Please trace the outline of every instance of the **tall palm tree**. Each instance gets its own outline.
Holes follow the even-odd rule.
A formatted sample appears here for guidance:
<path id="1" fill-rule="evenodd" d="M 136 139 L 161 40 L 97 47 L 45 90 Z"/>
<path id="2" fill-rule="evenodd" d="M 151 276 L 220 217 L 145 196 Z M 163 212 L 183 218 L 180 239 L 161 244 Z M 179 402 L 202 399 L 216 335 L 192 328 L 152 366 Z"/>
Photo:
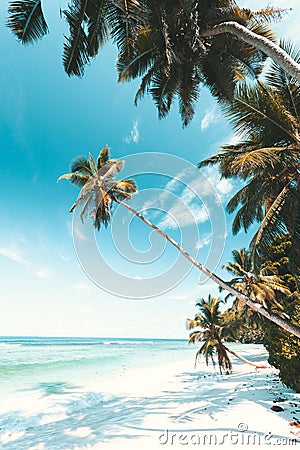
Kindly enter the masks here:
<path id="1" fill-rule="evenodd" d="M 234 0 L 70 0 L 68 7 L 63 13 L 70 29 L 64 45 L 63 60 L 64 68 L 68 75 L 82 76 L 86 64 L 97 55 L 101 47 L 111 38 L 118 46 L 118 69 L 120 81 L 143 76 L 141 84 L 136 96 L 136 102 L 147 91 L 151 94 L 158 108 L 159 117 L 164 117 L 168 112 L 174 99 L 178 96 L 180 112 L 185 126 L 193 116 L 195 103 L 198 99 L 200 85 L 205 84 L 217 98 L 228 99 L 232 97 L 236 83 L 247 75 L 256 76 L 260 73 L 265 56 L 269 56 L 300 82 L 300 66 L 274 42 L 274 35 L 267 24 L 270 20 L 279 18 L 284 12 L 273 8 L 265 8 L 257 12 L 239 8 Z M 42 38 L 49 30 L 42 10 L 42 0 L 11 0 L 9 3 L 7 24 L 22 43 L 32 42 Z"/>
<path id="2" fill-rule="evenodd" d="M 76 158 L 73 162 L 71 168 L 71 173 L 60 176 L 58 180 L 67 179 L 72 183 L 82 188 L 77 200 L 71 207 L 71 212 L 77 207 L 82 206 L 81 219 L 88 215 L 92 218 L 94 225 L 98 230 L 103 223 L 106 227 L 109 223 L 113 202 L 121 205 L 167 240 L 191 263 L 220 286 L 244 302 L 251 308 L 260 312 L 263 316 L 267 318 L 296 336 L 300 337 L 300 329 L 277 315 L 269 311 L 257 302 L 255 302 L 243 294 L 227 284 L 220 278 L 210 271 L 190 255 L 172 238 L 123 201 L 128 200 L 136 190 L 136 186 L 134 180 L 116 180 L 114 176 L 120 171 L 123 165 L 123 161 L 113 160 L 109 160 L 109 149 L 105 146 L 100 152 L 96 163 L 91 154 L 88 160 L 84 157 Z"/>
<path id="3" fill-rule="evenodd" d="M 300 162 L 299 154 L 300 146 L 300 86 L 277 65 L 273 63 L 266 77 L 266 83 L 258 82 L 255 87 L 245 85 L 239 88 L 232 103 L 224 105 L 224 110 L 231 122 L 233 127 L 242 138 L 242 142 L 235 145 L 224 146 L 219 154 L 211 157 L 200 163 L 199 167 L 210 165 L 218 165 L 223 178 L 239 178 L 244 185 L 229 202 L 227 208 L 231 213 L 239 207 L 233 222 L 233 233 L 236 234 L 242 227 L 246 232 L 253 222 L 260 222 L 259 228 L 252 241 L 251 245 L 254 261 L 259 260 L 260 253 L 266 254 L 271 248 L 275 238 L 285 233 L 289 233 L 292 241 L 291 269 L 293 274 L 299 277 L 300 259 Z M 296 61 L 300 62 L 300 51 L 296 49 L 289 43 L 280 44 L 293 56 Z"/>
<path id="4" fill-rule="evenodd" d="M 202 354 L 205 358 L 207 366 L 210 359 L 215 366 L 214 356 L 216 353 L 220 372 L 222 375 L 222 371 L 230 373 L 232 370 L 232 365 L 228 353 L 257 368 L 266 368 L 266 366 L 254 363 L 242 357 L 224 345 L 222 339 L 233 335 L 233 327 L 237 324 L 222 324 L 220 308 L 221 299 L 213 297 L 209 294 L 207 301 L 203 298 L 195 305 L 199 307 L 199 312 L 195 317 L 195 319 L 187 319 L 186 324 L 187 329 L 201 328 L 200 330 L 192 332 L 189 337 L 189 343 L 195 343 L 200 341 L 202 344 L 196 354 L 195 361 L 195 369 L 198 359 Z"/>

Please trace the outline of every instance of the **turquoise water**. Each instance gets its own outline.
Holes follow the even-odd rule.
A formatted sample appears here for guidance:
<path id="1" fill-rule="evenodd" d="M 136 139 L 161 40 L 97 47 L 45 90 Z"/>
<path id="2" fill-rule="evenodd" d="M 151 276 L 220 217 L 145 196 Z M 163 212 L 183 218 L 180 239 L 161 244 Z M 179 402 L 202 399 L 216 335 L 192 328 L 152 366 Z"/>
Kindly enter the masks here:
<path id="1" fill-rule="evenodd" d="M 145 410 L 155 401 L 160 411 L 162 401 L 168 401 L 169 392 L 165 391 L 166 400 L 149 398 L 140 393 L 138 387 L 144 383 L 143 377 L 144 371 L 132 372 L 130 369 L 149 368 L 149 373 L 163 373 L 166 364 L 184 360 L 185 372 L 193 371 L 194 356 L 198 346 L 189 346 L 186 340 L 87 338 L 1 337 L 0 345 L 0 448 L 11 450 L 41 449 L 46 450 L 69 450 L 78 449 L 77 444 L 84 441 L 87 445 L 115 437 L 115 427 L 139 424 Z M 266 353 L 262 346 L 231 344 L 229 345 L 244 356 L 258 360 L 266 358 Z M 81 427 L 88 427 L 93 432 L 85 439 L 66 434 L 70 430 L 74 432 Z M 209 377 L 200 378 L 196 386 L 199 397 L 207 390 Z M 183 393 L 175 391 L 171 401 L 180 401 L 182 394 L 184 403 L 186 394 L 194 398 L 195 390 L 185 392 L 183 384 Z M 133 393 L 128 395 L 123 391 L 124 375 L 126 385 L 126 373 L 133 388 Z M 196 375 L 208 373 L 204 361 Z M 218 378 L 218 369 L 214 373 L 210 367 L 211 376 Z M 108 387 L 111 380 L 114 388 Z"/>
<path id="2" fill-rule="evenodd" d="M 73 384 L 79 387 L 84 387 L 90 383 L 107 379 L 121 370 L 162 364 L 175 361 L 184 354 L 193 356 L 195 349 L 188 345 L 186 340 L 127 339 L 107 338 L 56 338 L 34 337 L 0 337 L 0 392 L 5 395 L 22 390 L 44 390 L 45 394 L 62 391 Z"/>

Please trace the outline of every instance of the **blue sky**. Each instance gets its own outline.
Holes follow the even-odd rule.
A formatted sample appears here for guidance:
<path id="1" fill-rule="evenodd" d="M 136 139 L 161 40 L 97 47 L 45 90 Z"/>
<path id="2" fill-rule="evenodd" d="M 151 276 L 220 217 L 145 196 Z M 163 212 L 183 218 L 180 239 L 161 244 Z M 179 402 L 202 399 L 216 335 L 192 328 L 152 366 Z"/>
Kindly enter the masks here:
<path id="1" fill-rule="evenodd" d="M 25 48 L 18 44 L 4 24 L 4 5 L 0 7 L 1 22 L 0 33 L 0 85 L 1 211 L 0 260 L 2 277 L 0 329 L 2 335 L 185 337 L 184 319 L 195 315 L 194 304 L 196 299 L 218 291 L 211 282 L 199 285 L 199 273 L 194 269 L 172 290 L 151 299 L 129 300 L 110 294 L 93 283 L 82 269 L 77 259 L 72 238 L 72 217 L 68 210 L 78 194 L 78 190 L 65 181 L 55 184 L 58 176 L 68 171 L 73 156 L 90 152 L 96 156 L 105 143 L 110 146 L 114 158 L 126 158 L 125 175 L 131 171 L 131 156 L 138 153 L 157 152 L 167 153 L 184 159 L 183 167 L 196 163 L 217 151 L 220 145 L 233 142 L 235 137 L 208 93 L 203 90 L 194 121 L 183 130 L 176 105 L 167 119 L 158 122 L 155 108 L 150 98 L 143 99 L 136 108 L 132 103 L 139 81 L 128 84 L 117 84 L 115 68 L 116 51 L 112 46 L 106 46 L 81 79 L 69 78 L 65 75 L 61 62 L 63 24 L 58 16 L 59 2 L 44 2 L 51 33 L 37 45 Z M 163 166 L 159 156 L 154 159 L 155 174 L 147 174 L 147 163 L 136 170 L 141 174 L 136 177 L 140 191 L 133 200 L 134 206 L 169 210 L 178 221 L 190 251 L 199 252 L 198 259 L 204 261 L 209 253 L 211 230 L 205 206 L 192 198 L 191 188 L 197 191 L 213 214 L 219 214 L 220 210 L 216 201 L 204 195 L 203 186 L 191 175 L 190 180 L 178 170 L 175 161 Z M 162 256 L 149 264 L 136 264 L 123 258 L 114 246 L 127 242 L 127 229 L 121 228 L 129 218 L 125 214 L 113 223 L 113 240 L 110 229 L 102 231 L 95 237 L 101 253 L 113 270 L 137 281 L 156 276 L 172 267 L 178 255 L 169 245 L 158 239 L 152 242 L 162 250 Z M 154 239 L 145 226 L 134 219 L 130 226 L 129 237 L 136 250 L 135 255 L 149 257 L 150 240 Z M 226 239 L 224 252 L 217 273 L 226 278 L 220 266 L 230 258 L 231 249 L 245 246 L 249 239 L 243 235 L 233 238 L 230 231 L 231 217 L 226 216 Z M 231 181 L 220 181 L 216 171 L 207 171 L 207 176 L 225 206 L 237 186 Z M 279 33 L 299 40 L 298 23 L 300 6 L 294 0 L 288 3 L 295 9 L 279 28 Z M 165 213 L 152 209 L 146 215 L 176 239 L 180 239 L 179 230 Z M 180 179 L 174 184 L 170 183 L 169 170 Z M 111 277 L 108 284 L 116 291 L 116 278 Z M 257 0 L 251 7 L 262 7 L 264 3 Z M 187 214 L 182 214 L 182 200 L 187 206 Z M 185 263 L 179 260 L 178 275 Z M 151 158 L 148 153 L 144 160 L 150 164 Z M 96 260 L 90 263 L 97 270 Z"/>

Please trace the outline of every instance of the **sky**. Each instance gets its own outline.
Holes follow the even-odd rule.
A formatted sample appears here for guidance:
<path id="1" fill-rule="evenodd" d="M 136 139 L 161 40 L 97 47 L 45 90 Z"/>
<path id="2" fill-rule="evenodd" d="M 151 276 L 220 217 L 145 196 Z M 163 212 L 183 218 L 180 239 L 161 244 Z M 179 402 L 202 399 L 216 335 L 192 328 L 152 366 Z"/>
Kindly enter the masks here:
<path id="1" fill-rule="evenodd" d="M 186 338 L 185 319 L 195 315 L 195 301 L 211 293 L 219 296 L 216 286 L 202 277 L 169 244 L 119 207 L 115 212 L 111 227 L 95 233 L 88 221 L 82 224 L 68 212 L 79 191 L 64 180 L 57 184 L 57 178 L 68 171 L 73 157 L 91 152 L 96 158 L 103 145 L 109 145 L 113 157 L 126 160 L 122 177 L 135 176 L 139 190 L 130 204 L 144 213 L 146 217 L 179 242 L 198 259 L 226 279 L 226 273 L 220 266 L 230 260 L 232 249 L 246 247 L 252 234 L 233 237 L 231 233 L 232 218 L 224 213 L 224 207 L 239 185 L 231 180 L 220 180 L 217 170 L 208 169 L 200 175 L 195 165 L 204 158 L 217 152 L 220 146 L 238 141 L 209 94 L 203 89 L 193 122 L 183 130 L 176 104 L 166 119 L 159 121 L 152 99 L 146 98 L 136 106 L 132 102 L 139 83 L 118 84 L 115 68 L 116 49 L 108 44 L 87 69 L 84 78 L 70 78 L 64 73 L 61 61 L 62 45 L 65 26 L 59 16 L 60 1 L 44 1 L 44 10 L 51 32 L 40 43 L 23 48 L 5 26 L 5 5 L 0 6 L 0 143 L 1 159 L 0 220 L 1 226 L 0 243 L 1 291 L 0 335 L 15 335 Z M 300 6 L 297 0 L 287 2 L 294 10 L 277 28 L 278 34 L 299 41 L 299 23 Z M 258 0 L 242 5 L 260 9 L 265 3 Z M 286 8 L 286 2 L 280 0 L 275 4 Z"/>

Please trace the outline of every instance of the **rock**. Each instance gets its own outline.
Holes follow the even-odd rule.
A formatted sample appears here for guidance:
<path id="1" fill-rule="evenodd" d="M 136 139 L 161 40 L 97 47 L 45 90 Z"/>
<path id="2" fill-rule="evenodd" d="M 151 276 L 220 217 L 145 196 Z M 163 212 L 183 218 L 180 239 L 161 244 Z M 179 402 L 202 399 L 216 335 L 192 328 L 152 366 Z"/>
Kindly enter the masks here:
<path id="1" fill-rule="evenodd" d="M 271 408 L 271 410 L 275 412 L 280 412 L 285 410 L 281 407 L 277 405 L 273 405 Z"/>

